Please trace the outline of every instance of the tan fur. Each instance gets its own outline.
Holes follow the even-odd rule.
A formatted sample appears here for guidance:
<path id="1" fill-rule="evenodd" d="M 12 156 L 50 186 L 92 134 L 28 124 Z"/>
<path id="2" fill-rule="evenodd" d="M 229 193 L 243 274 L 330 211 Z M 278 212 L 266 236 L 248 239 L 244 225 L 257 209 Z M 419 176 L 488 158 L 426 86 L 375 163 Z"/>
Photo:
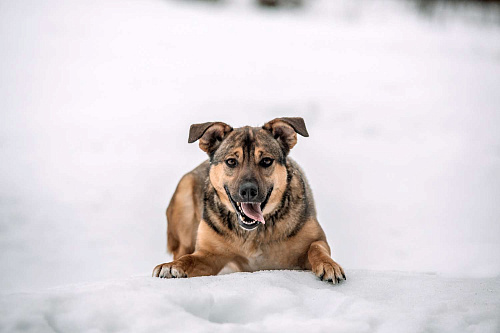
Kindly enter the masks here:
<path id="1" fill-rule="evenodd" d="M 171 278 L 216 275 L 224 268 L 236 271 L 251 271 L 275 269 L 302 269 L 311 270 L 322 279 L 336 283 L 346 276 L 344 271 L 330 256 L 330 250 L 324 233 L 317 220 L 312 194 L 303 172 L 295 162 L 288 157 L 284 164 L 278 163 L 280 151 L 275 147 L 281 147 L 286 155 L 297 139 L 293 124 L 303 135 L 308 133 L 301 118 L 281 118 L 268 123 L 261 129 L 246 127 L 234 130 L 220 121 L 211 126 L 206 123 L 192 126 L 191 139 L 203 135 L 203 150 L 212 152 L 212 163 L 205 162 L 182 178 L 167 209 L 168 230 L 167 234 L 168 248 L 174 255 L 174 261 L 156 266 L 152 276 Z M 268 188 L 269 194 L 263 212 L 267 223 L 250 232 L 234 224 L 235 213 L 227 191 L 234 193 L 242 182 L 246 181 L 251 176 L 265 192 Z M 264 158 L 273 158 L 277 161 L 265 169 L 258 163 Z M 230 158 L 237 159 L 239 167 L 230 168 L 223 162 Z M 245 155 L 250 143 L 253 150 L 252 157 Z M 212 135 L 222 136 L 226 139 L 214 141 Z M 217 144 L 216 149 L 210 144 Z"/>
<path id="2" fill-rule="evenodd" d="M 269 202 L 265 208 L 263 214 L 267 214 L 271 212 L 275 209 L 281 198 L 286 187 L 286 168 L 283 166 L 275 166 L 276 169 L 272 176 L 272 180 L 274 184 L 274 188 L 273 192 L 270 197 Z"/>
<path id="3" fill-rule="evenodd" d="M 204 185 L 203 177 L 195 172 L 191 172 L 182 177 L 171 200 L 166 212 L 167 220 L 167 247 L 169 252 L 173 253 L 175 260 L 185 254 L 189 254 L 193 252 L 195 248 L 195 244 L 198 226 L 201 219 L 202 209 L 202 203 L 201 205 L 202 195 L 200 192 Z M 209 164 L 202 164 L 202 167 L 207 167 Z"/>

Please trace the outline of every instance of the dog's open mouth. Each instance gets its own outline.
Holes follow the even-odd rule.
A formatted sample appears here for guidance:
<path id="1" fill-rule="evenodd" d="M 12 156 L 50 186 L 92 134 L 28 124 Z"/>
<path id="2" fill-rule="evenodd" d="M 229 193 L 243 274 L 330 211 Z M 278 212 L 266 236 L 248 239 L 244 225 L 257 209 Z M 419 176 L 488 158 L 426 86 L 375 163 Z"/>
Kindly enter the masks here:
<path id="1" fill-rule="evenodd" d="M 239 225 L 246 230 L 252 230 L 258 227 L 259 223 L 265 224 L 265 220 L 262 212 L 264 208 L 267 203 L 269 198 L 272 191 L 272 187 L 268 192 L 267 196 L 263 202 L 238 202 L 234 201 L 226 185 L 225 188 L 226 192 L 236 213 L 238 220 Z"/>

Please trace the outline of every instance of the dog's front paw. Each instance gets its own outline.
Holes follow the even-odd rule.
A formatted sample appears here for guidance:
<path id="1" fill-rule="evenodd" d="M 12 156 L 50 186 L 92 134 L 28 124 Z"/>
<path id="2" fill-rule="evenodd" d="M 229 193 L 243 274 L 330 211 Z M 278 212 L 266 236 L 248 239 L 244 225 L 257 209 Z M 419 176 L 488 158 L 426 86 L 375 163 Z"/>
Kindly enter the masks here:
<path id="1" fill-rule="evenodd" d="M 179 262 L 173 261 L 174 262 L 166 263 L 158 265 L 154 268 L 152 276 L 154 277 L 167 278 L 184 278 L 188 277 L 187 272 L 186 274 L 185 270 Z"/>
<path id="2" fill-rule="evenodd" d="M 334 284 L 340 283 L 342 278 L 346 281 L 346 277 L 344 271 L 341 266 L 331 259 L 325 261 L 321 261 L 316 265 L 312 267 L 313 273 L 322 280 L 325 280 Z"/>

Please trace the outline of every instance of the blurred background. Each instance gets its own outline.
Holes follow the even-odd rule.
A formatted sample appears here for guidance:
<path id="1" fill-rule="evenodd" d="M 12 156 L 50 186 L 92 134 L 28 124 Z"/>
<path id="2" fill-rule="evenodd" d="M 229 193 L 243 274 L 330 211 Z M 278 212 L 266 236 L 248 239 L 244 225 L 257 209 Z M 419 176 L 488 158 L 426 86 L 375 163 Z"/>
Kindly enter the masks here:
<path id="1" fill-rule="evenodd" d="M 29 1 L 0 1 L 0 242 L 0 291 L 18 291 L 135 275 L 149 275 L 156 264 L 167 261 L 165 210 L 179 178 L 206 158 L 196 144 L 187 144 L 188 129 L 191 123 L 219 120 L 236 127 L 247 125 L 259 126 L 278 116 L 304 116 L 311 137 L 301 138 L 291 154 L 304 168 L 314 191 L 320 219 L 336 259 L 346 268 L 427 272 L 448 276 L 491 277 L 500 275 L 500 5 L 490 1 L 331 0 L 273 1 L 235 0 L 216 1 L 144 0 Z"/>

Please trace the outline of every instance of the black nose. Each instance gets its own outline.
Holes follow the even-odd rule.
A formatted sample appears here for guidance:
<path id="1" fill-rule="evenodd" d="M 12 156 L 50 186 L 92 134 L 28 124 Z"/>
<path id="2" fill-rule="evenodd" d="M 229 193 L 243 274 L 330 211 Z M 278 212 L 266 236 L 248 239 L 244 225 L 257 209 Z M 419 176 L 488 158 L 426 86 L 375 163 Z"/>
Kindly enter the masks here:
<path id="1" fill-rule="evenodd" d="M 257 185 L 251 182 L 248 182 L 244 183 L 240 186 L 239 193 L 242 199 L 248 202 L 252 202 L 255 201 L 258 195 L 258 189 Z"/>

